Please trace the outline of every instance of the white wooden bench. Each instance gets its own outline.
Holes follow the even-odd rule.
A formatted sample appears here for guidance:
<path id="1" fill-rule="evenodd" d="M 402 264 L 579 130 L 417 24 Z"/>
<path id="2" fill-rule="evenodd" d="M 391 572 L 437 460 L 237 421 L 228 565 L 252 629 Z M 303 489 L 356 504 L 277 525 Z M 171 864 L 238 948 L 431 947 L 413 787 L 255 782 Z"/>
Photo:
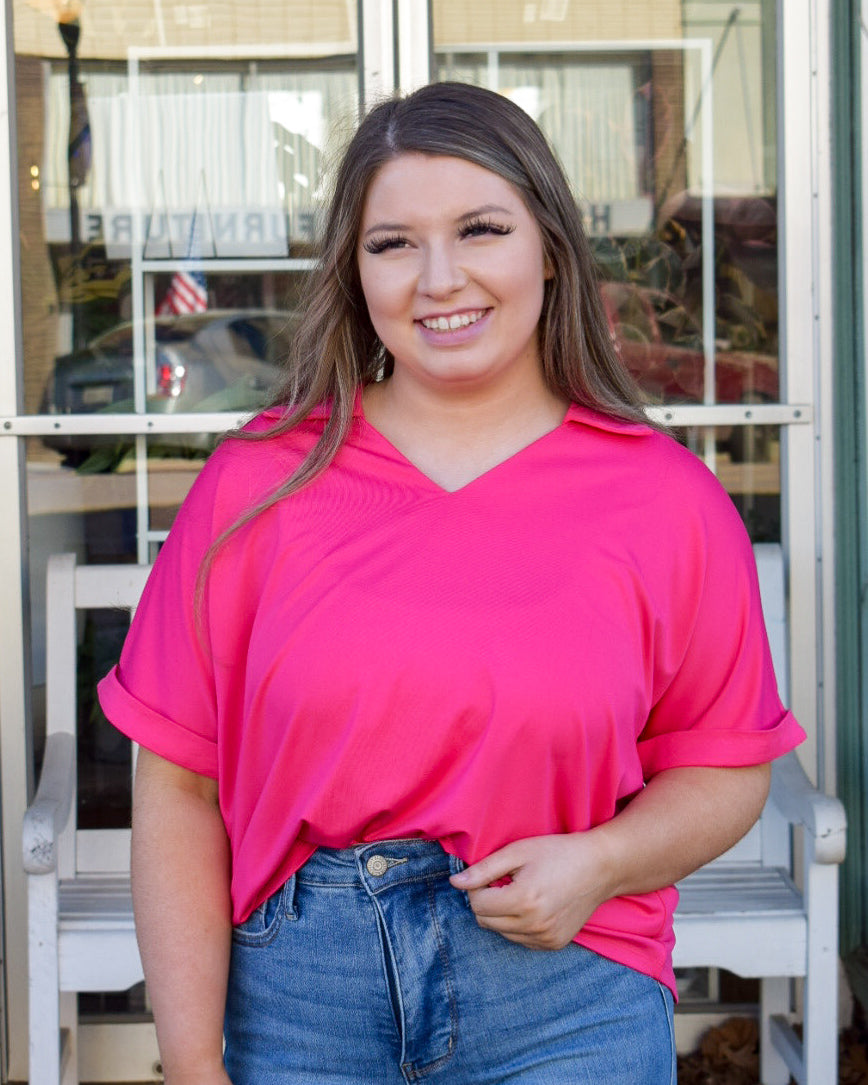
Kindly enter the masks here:
<path id="1" fill-rule="evenodd" d="M 46 745 L 38 789 L 23 821 L 23 852 L 28 891 L 29 1012 L 29 1078 L 31 1085 L 75 1085 L 78 1081 L 78 992 L 124 991 L 143 979 L 134 930 L 129 871 L 130 830 L 93 830 L 77 829 L 76 708 L 79 613 L 86 610 L 117 607 L 134 610 L 150 568 L 131 565 L 77 566 L 74 553 L 51 556 L 47 576 L 47 632 Z"/>
<path id="2" fill-rule="evenodd" d="M 838 866 L 844 859 L 847 823 L 842 803 L 813 789 L 794 752 L 778 760 L 773 767 L 771 793 L 759 823 L 729 852 L 680 883 L 680 902 L 675 918 L 676 946 L 673 959 L 676 967 L 720 967 L 740 976 L 760 978 L 760 1068 L 762 1085 L 787 1085 L 791 1074 L 800 1085 L 833 1085 L 837 1082 L 838 1024 Z M 787 689 L 785 584 L 781 549 L 775 543 L 754 546 L 769 639 L 781 690 Z M 802 1040 L 789 1024 L 795 978 L 804 979 Z"/>
<path id="3" fill-rule="evenodd" d="M 77 612 L 114 606 L 134 610 L 149 570 L 146 566 L 78 566 L 72 554 L 52 556 L 48 572 L 47 655 L 47 743 L 38 791 L 24 819 L 23 844 L 29 896 L 30 1085 L 77 1085 L 77 992 L 126 990 L 143 978 L 136 944 L 129 887 L 129 831 L 76 829 L 76 678 Z M 676 920 L 676 967 L 717 967 L 761 979 L 761 1052 L 763 1085 L 786 1085 L 790 1071 L 801 1085 L 832 1085 L 837 1079 L 837 867 L 844 855 L 845 823 L 842 805 L 812 789 L 794 754 L 775 763 L 771 796 L 758 826 L 733 851 L 685 880 Z M 757 556 L 770 635 L 778 668 L 783 668 L 785 633 L 781 549 L 757 547 Z M 789 1027 L 792 979 L 804 977 L 804 1042 Z M 794 882 L 794 825 L 801 828 L 802 892 Z"/>

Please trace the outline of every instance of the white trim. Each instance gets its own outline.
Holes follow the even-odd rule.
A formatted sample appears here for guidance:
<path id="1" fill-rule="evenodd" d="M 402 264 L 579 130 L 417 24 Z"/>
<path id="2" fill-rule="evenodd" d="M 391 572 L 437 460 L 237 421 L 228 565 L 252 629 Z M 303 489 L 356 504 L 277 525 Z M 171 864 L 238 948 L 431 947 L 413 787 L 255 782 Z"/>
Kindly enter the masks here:
<path id="1" fill-rule="evenodd" d="M 706 39 L 695 38 L 691 39 L 680 38 L 674 39 L 632 39 L 623 39 L 546 42 L 529 41 L 464 43 L 460 44 L 445 43 L 435 46 L 435 53 L 456 53 L 479 54 L 492 52 L 559 53 L 617 51 L 621 52 L 646 51 L 651 49 L 680 50 L 687 48 L 700 48 Z M 407 0 L 412 4 L 414 0 Z"/>
<path id="2" fill-rule="evenodd" d="M 397 0 L 398 32 L 398 78 L 399 88 L 402 93 L 407 93 L 429 82 L 431 75 L 431 48 L 430 25 L 428 5 L 420 0 Z"/>
<path id="3" fill-rule="evenodd" d="M 716 313 L 716 288 L 714 270 L 715 229 L 714 225 L 713 126 L 714 119 L 713 100 L 713 84 L 714 76 L 711 40 L 699 39 L 701 70 L 700 103 L 689 123 L 690 128 L 701 115 L 701 157 L 702 165 L 701 190 L 702 214 L 701 245 L 702 261 L 704 384 L 705 403 L 712 404 L 715 397 Z M 692 131 L 687 128 L 684 134 L 685 141 L 690 139 Z M 709 446 L 707 456 L 714 454 Z"/>
<path id="4" fill-rule="evenodd" d="M 821 375 L 821 362 L 831 334 L 831 281 L 828 152 L 819 148 L 831 138 L 827 93 L 822 82 L 829 79 L 828 62 L 818 40 L 818 21 L 830 18 L 827 0 L 812 0 L 808 5 L 779 4 L 778 55 L 782 68 L 778 82 L 779 183 L 778 187 L 780 346 L 782 388 L 785 398 L 815 404 L 813 427 L 785 428 L 782 443 L 782 477 L 788 481 L 782 489 L 782 534 L 789 565 L 791 706 L 809 734 L 800 754 L 809 774 L 825 789 L 834 791 L 834 761 L 828 755 L 834 743 L 833 716 L 827 714 L 834 697 L 833 655 L 822 656 L 822 637 L 828 633 L 822 590 L 833 581 L 833 552 L 827 541 L 831 521 L 822 488 L 830 467 L 820 441 L 831 408 Z"/>
<path id="5" fill-rule="evenodd" d="M 362 49 L 362 100 L 366 109 L 378 100 L 393 93 L 396 85 L 395 66 L 393 0 L 361 0 L 360 14 L 362 21 L 361 39 Z"/>
<path id="6" fill-rule="evenodd" d="M 222 433 L 241 426 L 252 417 L 251 412 L 202 412 L 170 414 L 104 414 L 0 416 L 0 436 L 44 436 L 60 434 L 105 434 Z M 671 427 L 708 427 L 741 424 L 784 425 L 811 425 L 815 419 L 812 404 L 804 404 L 660 405 L 646 408 L 648 416 Z"/>
<path id="7" fill-rule="evenodd" d="M 650 417 L 671 427 L 704 426 L 719 426 L 740 424 L 785 425 L 806 425 L 813 422 L 813 407 L 810 403 L 793 404 L 782 403 L 778 404 L 686 405 L 666 405 L 647 407 L 646 412 Z"/>
<path id="8" fill-rule="evenodd" d="M 814 113 L 812 128 L 814 135 L 812 198 L 816 244 L 813 272 L 814 291 L 813 310 L 814 335 L 815 413 L 819 423 L 815 451 L 817 479 L 814 518 L 818 556 L 818 625 L 816 631 L 820 688 L 818 692 L 818 781 L 821 789 L 834 796 L 837 790 L 836 662 L 834 493 L 835 479 L 834 444 L 835 410 L 833 353 L 834 347 L 833 226 L 832 105 L 831 97 L 833 56 L 831 39 L 832 13 L 830 0 L 816 0 L 812 30 L 812 78 Z"/>
<path id="9" fill-rule="evenodd" d="M 52 415 L 18 416 L 0 417 L 0 436 L 42 436 L 54 434 L 108 434 L 207 433 L 222 433 L 243 424 L 251 418 L 251 413 L 217 412 L 170 414 L 104 414 L 56 416 Z"/>
<path id="10" fill-rule="evenodd" d="M 138 433 L 135 438 L 135 472 L 136 494 L 136 547 L 138 564 L 148 564 L 151 559 L 149 552 L 148 535 L 150 524 L 150 502 L 147 451 L 147 436 Z"/>
<path id="11" fill-rule="evenodd" d="M 0 520 L 0 567 L 3 571 L 4 622 L 0 623 L 0 786 L 2 792 L 3 902 L 5 974 L 3 978 L 7 1016 L 9 1079 L 27 1079 L 28 1018 L 27 1013 L 27 945 L 22 933 L 27 927 L 25 878 L 21 854 L 21 828 L 23 813 L 33 789 L 32 723 L 30 704 L 31 676 L 29 622 L 29 595 L 25 560 L 27 515 L 24 505 L 26 489 L 23 483 L 23 441 L 0 441 L 0 503 L 5 511 Z M 0 1021 L 0 1047 L 5 1047 L 2 1025 Z"/>
<path id="12" fill-rule="evenodd" d="M 11 32 L 11 3 L 4 6 L 5 19 L 0 25 L 0 266 L 11 273 L 10 288 L 0 291 L 0 358 L 5 364 L 0 364 L 0 408 L 6 413 L 13 413 L 19 410 L 20 381 L 13 362 L 21 356 L 20 321 L 20 276 L 18 270 L 17 168 L 14 86 L 14 66 L 11 55 L 13 44 Z"/>
<path id="13" fill-rule="evenodd" d="M 4 620 L 0 625 L 0 800 L 3 865 L 2 880 L 3 964 L 1 1001 L 7 1012 L 0 1024 L 0 1078 L 27 1078 L 27 968 L 25 882 L 21 851 L 21 821 L 33 788 L 29 598 L 26 557 L 26 524 L 23 441 L 0 442 L 0 550 Z M 0 274 L 10 276 L 8 287 L 0 292 L 0 403 L 5 411 L 14 412 L 21 407 L 21 365 L 19 244 L 15 96 L 11 0 L 6 2 L 0 26 Z"/>

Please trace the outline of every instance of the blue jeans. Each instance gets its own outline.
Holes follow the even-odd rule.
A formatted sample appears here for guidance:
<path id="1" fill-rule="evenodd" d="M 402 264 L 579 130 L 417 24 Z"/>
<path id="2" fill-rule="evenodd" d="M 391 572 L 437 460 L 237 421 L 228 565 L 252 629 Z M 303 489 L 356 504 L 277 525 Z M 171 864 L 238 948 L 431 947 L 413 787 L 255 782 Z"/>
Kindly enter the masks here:
<path id="1" fill-rule="evenodd" d="M 234 1085 L 306 1085 L 313 1082 L 389 1085 L 418 1081 L 454 1085 L 512 1082 L 539 1085 L 674 1085 L 675 1061 L 671 993 L 655 980 L 573 944 L 558 952 L 531 951 L 477 925 L 466 895 L 450 886 L 448 876 L 463 866 L 434 842 L 406 840 L 374 843 L 339 851 L 319 849 L 298 873 L 234 931 L 225 1025 L 227 1069 Z"/>

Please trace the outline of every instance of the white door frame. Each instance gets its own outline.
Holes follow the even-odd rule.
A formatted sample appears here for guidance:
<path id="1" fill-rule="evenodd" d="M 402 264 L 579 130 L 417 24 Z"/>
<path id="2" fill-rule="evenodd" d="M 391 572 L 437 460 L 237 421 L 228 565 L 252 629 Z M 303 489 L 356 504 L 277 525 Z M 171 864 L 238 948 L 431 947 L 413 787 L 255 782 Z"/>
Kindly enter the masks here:
<path id="1" fill-rule="evenodd" d="M 779 3 L 778 60 L 782 66 L 778 80 L 779 163 L 778 208 L 780 260 L 781 351 L 785 380 L 783 393 L 788 401 L 814 404 L 811 425 L 787 427 L 782 466 L 783 539 L 789 574 L 791 704 L 810 736 L 800 752 L 808 772 L 825 791 L 835 792 L 835 683 L 833 429 L 832 347 L 833 343 L 832 258 L 831 88 L 830 22 L 832 15 L 829 0 L 812 0 L 807 4 Z"/>

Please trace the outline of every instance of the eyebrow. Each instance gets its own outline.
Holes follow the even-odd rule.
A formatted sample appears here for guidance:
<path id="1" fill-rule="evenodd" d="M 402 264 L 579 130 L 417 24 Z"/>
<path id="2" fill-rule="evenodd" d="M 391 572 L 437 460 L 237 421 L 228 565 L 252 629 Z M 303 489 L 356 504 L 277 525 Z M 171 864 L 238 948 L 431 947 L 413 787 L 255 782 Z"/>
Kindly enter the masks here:
<path id="1" fill-rule="evenodd" d="M 461 214 L 456 221 L 461 223 L 475 219 L 487 214 L 498 213 L 508 215 L 514 215 L 515 211 L 497 204 L 486 204 Z M 383 222 L 375 224 L 366 230 L 362 236 L 366 237 L 375 233 L 405 230 L 409 228 L 407 224 L 396 222 Z"/>

